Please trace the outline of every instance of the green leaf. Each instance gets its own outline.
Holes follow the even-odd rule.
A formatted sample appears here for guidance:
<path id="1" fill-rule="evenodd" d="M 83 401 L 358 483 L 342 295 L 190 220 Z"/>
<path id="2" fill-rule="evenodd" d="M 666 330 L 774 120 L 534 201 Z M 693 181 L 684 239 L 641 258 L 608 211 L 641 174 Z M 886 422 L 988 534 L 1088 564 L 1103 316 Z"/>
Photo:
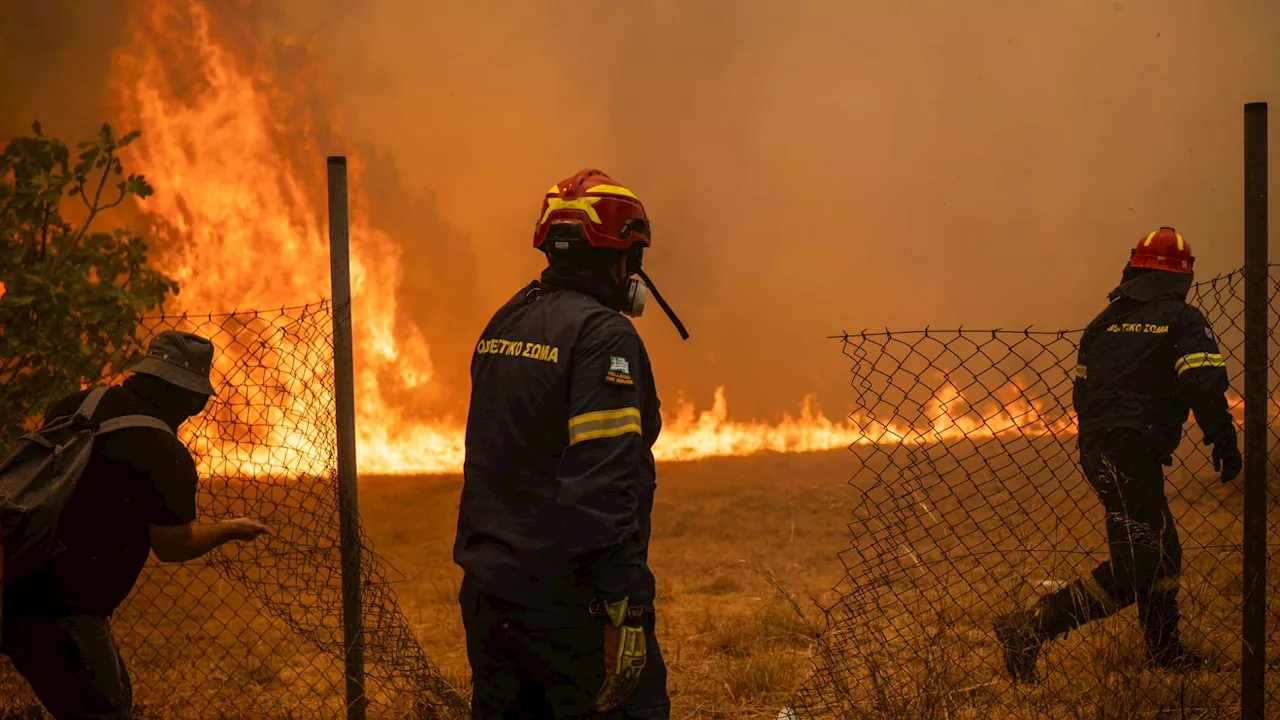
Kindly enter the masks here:
<path id="1" fill-rule="evenodd" d="M 101 148 L 95 145 L 90 147 L 80 154 L 80 161 L 75 166 L 74 171 L 78 179 L 88 174 L 93 167 L 101 152 Z"/>
<path id="2" fill-rule="evenodd" d="M 78 228 L 61 215 L 63 200 L 84 194 L 79 181 L 98 170 L 123 176 L 118 185 L 137 198 L 154 192 L 142 174 L 131 173 L 113 149 L 139 137 L 135 131 L 117 139 L 108 124 L 102 125 L 96 140 L 77 143 L 74 159 L 67 143 L 43 136 L 39 123 L 33 123 L 34 135 L 10 139 L 0 154 L 0 262 L 4 269 L 7 294 L 0 298 L 0 357 L 19 358 L 24 370 L 0 381 L 0 451 L 28 418 L 38 415 L 49 402 L 84 383 L 95 382 L 138 349 L 140 316 L 162 306 L 179 290 L 175 281 L 149 267 L 146 242 L 102 216 L 80 239 L 75 252 L 68 252 Z M 43 257 L 39 251 L 47 233 L 48 244 Z"/>
<path id="3" fill-rule="evenodd" d="M 153 194 L 153 189 L 143 176 L 139 175 L 130 175 L 126 182 L 123 184 L 125 191 L 139 198 L 144 198 Z"/>

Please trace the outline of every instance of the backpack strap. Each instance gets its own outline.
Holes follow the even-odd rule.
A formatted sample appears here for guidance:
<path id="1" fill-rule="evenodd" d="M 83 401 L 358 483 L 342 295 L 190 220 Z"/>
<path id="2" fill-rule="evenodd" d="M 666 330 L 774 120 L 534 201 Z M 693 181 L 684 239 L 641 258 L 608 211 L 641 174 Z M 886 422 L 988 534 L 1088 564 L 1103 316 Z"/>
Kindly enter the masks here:
<path id="1" fill-rule="evenodd" d="M 136 414 L 117 417 L 107 420 L 99 424 L 94 435 L 101 435 L 128 428 L 149 428 L 159 430 L 171 435 L 175 435 L 173 429 L 165 422 L 152 416 Z M 97 407 L 109 388 L 105 386 L 98 386 L 93 389 L 81 404 L 75 414 L 91 420 Z"/>
<path id="2" fill-rule="evenodd" d="M 86 419 L 92 419 L 101 400 L 108 390 L 107 386 L 98 386 L 91 391 L 74 414 L 82 416 Z"/>
<path id="3" fill-rule="evenodd" d="M 176 437 L 172 428 L 162 420 L 151 416 L 135 414 L 117 417 L 106 421 L 100 424 L 95 434 L 101 435 L 129 428 L 149 428 L 159 430 Z"/>

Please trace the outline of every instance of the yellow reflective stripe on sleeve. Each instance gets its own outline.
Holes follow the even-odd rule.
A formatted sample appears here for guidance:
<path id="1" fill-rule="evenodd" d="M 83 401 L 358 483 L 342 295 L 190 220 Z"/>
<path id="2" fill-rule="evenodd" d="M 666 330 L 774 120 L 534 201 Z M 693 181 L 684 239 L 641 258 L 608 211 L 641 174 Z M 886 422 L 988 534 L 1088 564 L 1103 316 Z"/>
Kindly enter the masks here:
<path id="1" fill-rule="evenodd" d="M 612 410 L 598 411 L 575 416 L 568 421 L 570 445 L 592 439 L 616 437 L 629 433 L 642 434 L 641 415 L 638 408 L 631 407 Z"/>
<path id="2" fill-rule="evenodd" d="M 1221 354 L 1214 353 L 1193 353 L 1179 358 L 1175 363 L 1175 369 L 1179 377 L 1187 370 L 1204 367 L 1216 367 L 1225 368 L 1226 364 Z"/>
<path id="3" fill-rule="evenodd" d="M 1078 379 L 1087 379 L 1087 367 L 1084 365 L 1077 365 L 1075 369 L 1074 377 Z"/>
<path id="4" fill-rule="evenodd" d="M 641 417 L 639 409 L 634 407 L 628 407 L 612 410 L 596 411 L 579 415 L 570 419 L 569 426 L 572 429 L 588 423 L 593 423 L 599 421 L 612 420 L 629 417 L 639 421 Z"/>

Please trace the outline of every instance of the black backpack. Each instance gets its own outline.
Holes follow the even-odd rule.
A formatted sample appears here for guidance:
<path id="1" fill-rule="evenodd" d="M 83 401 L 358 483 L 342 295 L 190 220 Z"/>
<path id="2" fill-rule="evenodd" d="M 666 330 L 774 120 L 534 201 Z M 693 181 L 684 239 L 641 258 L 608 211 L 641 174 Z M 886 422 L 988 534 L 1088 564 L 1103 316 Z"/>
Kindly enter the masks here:
<path id="1" fill-rule="evenodd" d="M 0 463 L 0 581 L 0 586 L 25 580 L 42 568 L 62 549 L 57 537 L 58 520 L 76 488 L 89 461 L 95 438 L 124 428 L 147 427 L 174 434 L 172 429 L 160 419 L 144 415 L 126 415 L 98 423 L 92 422 L 94 413 L 108 387 L 94 388 L 73 414 L 52 419 L 43 429 L 22 436 Z"/>

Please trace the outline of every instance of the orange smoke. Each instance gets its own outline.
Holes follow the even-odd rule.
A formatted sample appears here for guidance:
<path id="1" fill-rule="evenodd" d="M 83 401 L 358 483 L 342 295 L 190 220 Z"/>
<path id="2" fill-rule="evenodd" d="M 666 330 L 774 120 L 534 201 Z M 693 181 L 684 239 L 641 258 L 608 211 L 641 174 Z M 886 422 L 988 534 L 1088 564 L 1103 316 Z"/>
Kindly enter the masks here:
<path id="1" fill-rule="evenodd" d="M 335 126 L 327 111 L 308 99 L 322 81 L 303 70 L 306 93 L 257 59 L 267 55 L 247 31 L 228 31 L 201 0 L 144 0 L 134 18 L 128 42 L 115 56 L 112 87 L 121 109 L 121 126 L 143 130 L 130 161 L 157 189 L 144 208 L 161 251 L 157 262 L 181 284 L 178 311 L 200 312 L 276 308 L 313 301 L 329 294 L 328 253 L 322 176 L 318 175 L 325 153 L 317 136 Z M 405 474 L 457 472 L 463 459 L 463 428 L 454 420 L 423 421 L 416 418 L 414 404 L 433 393 L 433 362 L 428 341 L 397 304 L 403 282 L 401 244 L 370 223 L 358 157 L 351 157 L 350 215 L 359 467 L 365 473 Z M 863 417 L 835 423 L 813 408 L 812 398 L 806 398 L 799 414 L 775 424 L 730 421 L 723 388 L 717 388 L 713 408 L 701 412 L 681 400 L 665 418 L 665 430 L 654 452 L 660 460 L 688 460 L 716 455 L 826 450 L 866 442 L 916 442 L 1004 432 L 1038 433 L 1070 428 L 1071 420 L 1044 423 L 1037 408 L 1015 399 L 985 415 L 951 412 L 959 394 L 947 387 L 926 409 L 931 428 L 884 426 Z M 332 400 L 279 387 L 270 392 L 268 415 L 256 422 L 268 434 L 249 443 L 226 436 L 227 423 L 210 423 L 197 441 L 208 462 L 229 462 L 246 474 L 278 473 L 281 466 L 306 473 L 314 429 L 297 426 L 305 404 Z M 218 367 L 235 393 L 237 366 L 245 343 L 223 342 Z M 294 386 L 324 387 L 319 368 L 289 368 Z M 280 347 L 270 357 L 320 355 L 323 348 Z M 306 61 L 305 48 L 293 48 Z"/>

